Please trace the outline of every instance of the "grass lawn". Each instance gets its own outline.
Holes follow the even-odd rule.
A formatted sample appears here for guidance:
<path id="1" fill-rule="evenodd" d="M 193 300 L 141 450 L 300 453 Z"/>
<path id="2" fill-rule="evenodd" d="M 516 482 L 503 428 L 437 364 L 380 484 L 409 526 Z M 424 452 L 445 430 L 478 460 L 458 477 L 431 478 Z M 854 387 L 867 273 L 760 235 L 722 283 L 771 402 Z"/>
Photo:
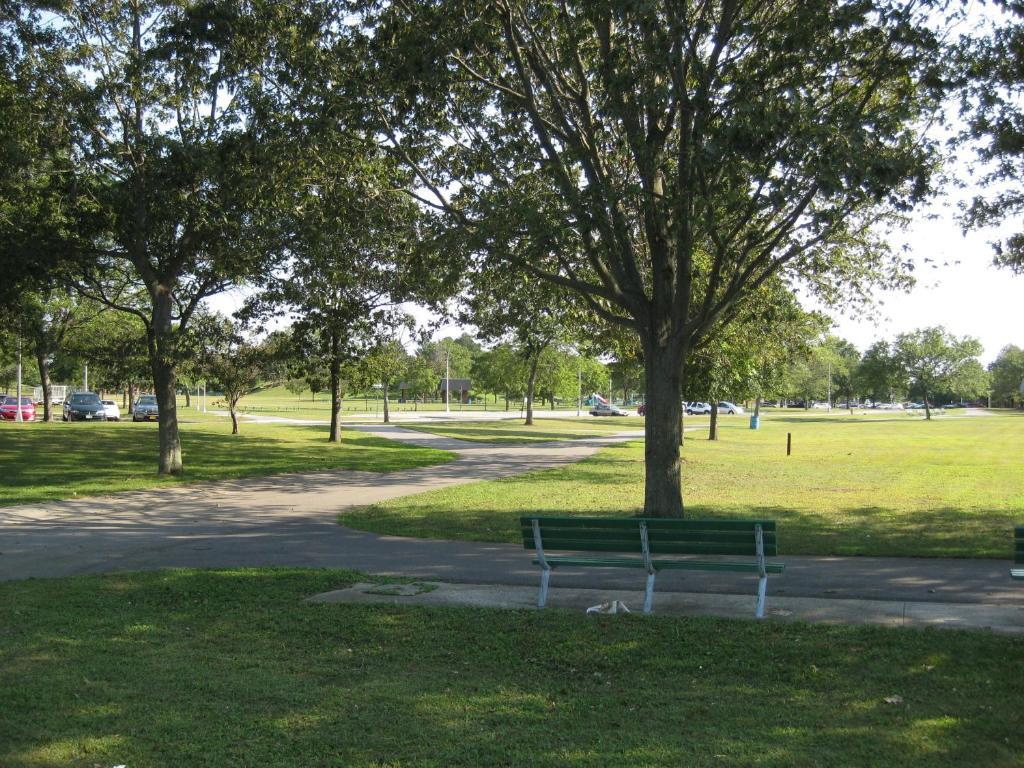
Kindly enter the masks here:
<path id="1" fill-rule="evenodd" d="M 178 571 L 0 583 L 0 764 L 8 768 L 124 766 L 148 768 L 452 766 L 560 766 L 634 768 L 657 766 L 1020 766 L 1024 747 L 1019 705 L 1024 695 L 1024 640 L 978 632 L 928 631 L 639 616 L 591 617 L 563 612 L 306 604 L 303 597 L 350 583 L 358 576 L 350 572 L 283 570 Z"/>
<path id="2" fill-rule="evenodd" d="M 533 427 L 525 427 L 521 419 L 487 422 L 434 422 L 426 423 L 402 422 L 403 428 L 436 434 L 474 442 L 523 443 L 573 439 L 606 435 L 626 431 L 643 430 L 644 424 L 642 417 L 586 417 L 574 418 L 536 418 Z"/>
<path id="3" fill-rule="evenodd" d="M 748 430 L 746 416 L 723 418 L 721 441 L 709 443 L 703 433 L 688 433 L 683 453 L 684 497 L 689 514 L 699 517 L 763 517 L 779 520 L 781 554 L 1011 557 L 1011 526 L 1024 520 L 1024 415 L 937 418 L 931 422 L 899 414 L 889 417 L 768 413 L 759 431 Z M 610 515 L 634 514 L 642 507 L 644 466 L 642 442 L 608 448 L 579 464 L 502 480 L 461 486 L 398 499 L 344 514 L 342 524 L 377 532 L 424 537 L 519 542 L 518 516 L 523 513 Z M 793 434 L 793 456 L 786 457 L 786 432 Z"/>
<path id="4" fill-rule="evenodd" d="M 346 430 L 339 444 L 328 444 L 326 427 L 241 424 L 239 435 L 230 435 L 230 423 L 219 420 L 180 424 L 186 472 L 183 478 L 157 478 L 158 436 L 156 423 L 41 423 L 22 425 L 0 424 L 0 465 L 4 481 L 0 485 L 0 506 L 189 482 L 330 469 L 345 469 L 387 472 L 442 463 L 454 459 L 454 454 L 433 449 L 415 447 Z"/>

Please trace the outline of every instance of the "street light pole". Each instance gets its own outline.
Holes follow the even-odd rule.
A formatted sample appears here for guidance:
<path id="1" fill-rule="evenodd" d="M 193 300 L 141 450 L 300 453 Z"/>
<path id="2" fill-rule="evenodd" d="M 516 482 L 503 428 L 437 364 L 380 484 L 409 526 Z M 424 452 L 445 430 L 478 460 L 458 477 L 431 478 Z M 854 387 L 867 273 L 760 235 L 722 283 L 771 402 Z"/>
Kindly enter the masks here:
<path id="1" fill-rule="evenodd" d="M 21 330 L 19 326 L 17 363 L 16 370 L 16 402 L 15 421 L 20 423 L 24 421 L 22 410 L 22 339 Z"/>
<path id="2" fill-rule="evenodd" d="M 450 414 L 450 373 L 449 362 L 450 348 L 446 343 L 446 365 L 445 388 L 445 410 L 446 414 Z"/>
<path id="3" fill-rule="evenodd" d="M 581 417 L 582 405 L 582 358 L 580 357 L 578 361 L 578 398 L 577 417 Z"/>
<path id="4" fill-rule="evenodd" d="M 828 364 L 828 412 L 831 412 L 832 406 L 832 394 L 831 371 L 831 361 Z"/>

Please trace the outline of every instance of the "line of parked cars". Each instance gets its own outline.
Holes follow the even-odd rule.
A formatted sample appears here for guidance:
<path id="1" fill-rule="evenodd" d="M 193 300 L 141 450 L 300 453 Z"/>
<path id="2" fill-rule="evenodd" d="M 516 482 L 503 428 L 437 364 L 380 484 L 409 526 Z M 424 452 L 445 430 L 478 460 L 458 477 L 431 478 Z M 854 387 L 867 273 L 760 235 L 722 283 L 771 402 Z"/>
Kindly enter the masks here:
<path id="1" fill-rule="evenodd" d="M 711 404 L 703 401 L 683 401 L 682 408 L 686 415 L 709 415 L 712 410 Z M 718 412 L 721 414 L 744 414 L 744 408 L 728 401 L 720 401 L 718 404 Z M 646 405 L 641 403 L 637 408 L 637 414 L 641 416 L 646 416 Z"/>
<path id="2" fill-rule="evenodd" d="M 81 421 L 120 421 L 122 417 L 121 411 L 116 401 L 102 398 L 97 393 L 87 392 L 78 392 L 70 395 L 62 402 L 62 420 L 66 422 Z M 142 395 L 136 399 L 131 414 L 133 421 L 157 421 L 159 413 L 159 409 L 154 395 Z M 0 421 L 17 421 L 18 397 L 0 395 Z M 30 397 L 22 397 L 20 409 L 23 421 L 28 422 L 36 421 L 39 417 L 37 406 Z"/>

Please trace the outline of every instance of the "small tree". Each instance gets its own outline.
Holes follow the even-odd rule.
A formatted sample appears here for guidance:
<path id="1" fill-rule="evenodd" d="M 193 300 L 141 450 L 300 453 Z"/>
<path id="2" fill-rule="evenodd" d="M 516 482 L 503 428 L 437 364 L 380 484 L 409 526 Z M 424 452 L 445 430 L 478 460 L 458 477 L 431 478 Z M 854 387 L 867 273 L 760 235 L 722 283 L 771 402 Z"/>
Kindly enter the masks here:
<path id="1" fill-rule="evenodd" d="M 268 357 L 264 346 L 250 343 L 235 333 L 230 333 L 216 349 L 208 351 L 203 366 L 211 385 L 222 393 L 232 421 L 232 434 L 238 434 L 238 404 L 243 397 L 256 391 L 262 378 L 267 371 Z"/>
<path id="2" fill-rule="evenodd" d="M 931 327 L 898 336 L 894 346 L 894 358 L 906 380 L 921 390 L 927 419 L 931 419 L 930 397 L 937 391 L 943 389 L 956 390 L 962 380 L 975 374 L 978 366 L 978 357 L 982 352 L 982 345 L 978 340 L 970 337 L 957 338 L 951 335 L 942 327 Z"/>

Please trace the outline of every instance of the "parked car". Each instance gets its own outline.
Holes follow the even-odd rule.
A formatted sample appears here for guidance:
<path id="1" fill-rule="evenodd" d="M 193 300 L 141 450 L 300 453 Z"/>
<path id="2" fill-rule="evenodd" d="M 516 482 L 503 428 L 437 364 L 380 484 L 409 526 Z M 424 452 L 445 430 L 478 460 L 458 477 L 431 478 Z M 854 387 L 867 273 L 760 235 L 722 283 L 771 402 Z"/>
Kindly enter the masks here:
<path id="1" fill-rule="evenodd" d="M 119 407 L 115 401 L 111 400 L 100 400 L 104 407 L 104 411 L 105 415 L 108 420 L 116 421 L 120 421 L 120 412 Z"/>
<path id="2" fill-rule="evenodd" d="M 142 395 L 136 401 L 132 413 L 132 418 L 133 422 L 144 421 L 156 421 L 158 418 L 159 410 L 155 395 Z"/>
<path id="3" fill-rule="evenodd" d="M 627 412 L 611 404 L 605 404 L 597 403 L 589 412 L 591 416 L 628 416 Z"/>
<path id="4" fill-rule="evenodd" d="M 697 401 L 694 401 L 685 403 L 685 413 L 688 415 L 707 415 L 711 413 L 711 407 L 709 403 Z"/>
<path id="5" fill-rule="evenodd" d="M 826 401 L 813 401 L 810 407 L 813 409 L 830 409 L 830 404 Z"/>
<path id="6" fill-rule="evenodd" d="M 732 415 L 745 413 L 744 408 L 728 401 L 720 401 L 718 405 L 719 413 L 732 414 Z"/>
<path id="7" fill-rule="evenodd" d="M 89 392 L 73 393 L 63 404 L 63 421 L 70 421 L 81 420 L 106 421 L 106 416 L 103 405 L 98 394 Z"/>
<path id="8" fill-rule="evenodd" d="M 18 404 L 18 400 L 16 396 L 7 396 L 0 399 L 0 419 L 7 421 L 16 421 L 17 414 L 19 409 Z M 23 421 L 36 421 L 36 409 L 31 397 L 22 397 L 20 409 Z"/>

